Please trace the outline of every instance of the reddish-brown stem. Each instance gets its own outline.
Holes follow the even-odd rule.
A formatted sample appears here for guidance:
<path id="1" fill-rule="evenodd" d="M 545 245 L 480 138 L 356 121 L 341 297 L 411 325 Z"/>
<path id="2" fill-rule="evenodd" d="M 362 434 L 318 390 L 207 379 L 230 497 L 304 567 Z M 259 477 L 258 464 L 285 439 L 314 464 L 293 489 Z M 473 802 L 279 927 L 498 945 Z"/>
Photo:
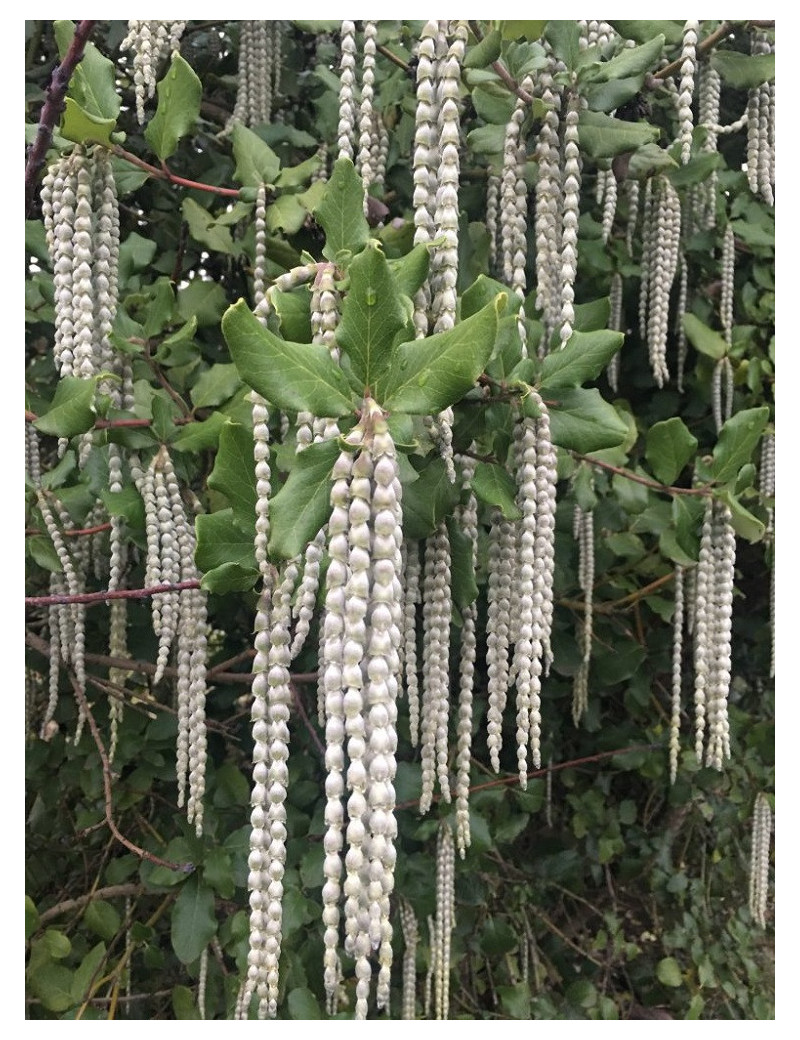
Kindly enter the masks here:
<path id="1" fill-rule="evenodd" d="M 39 170 L 44 162 L 47 150 L 52 140 L 53 130 L 64 107 L 64 101 L 71 77 L 75 68 L 82 58 L 88 38 L 97 21 L 84 20 L 78 23 L 75 34 L 62 63 L 54 70 L 50 83 L 46 91 L 46 99 L 42 108 L 35 138 L 28 153 L 25 171 L 26 214 L 30 214 L 33 202 L 34 186 Z"/>
<path id="2" fill-rule="evenodd" d="M 152 420 L 144 418 L 132 418 L 130 419 L 113 419 L 111 420 L 99 419 L 94 423 L 94 429 L 139 428 L 146 428 L 152 426 Z M 194 415 L 186 415 L 173 418 L 173 422 L 177 425 L 183 425 L 195 421 Z M 26 422 L 35 422 L 39 417 L 34 413 L 26 409 L 25 412 L 25 418 Z"/>
<path id="3" fill-rule="evenodd" d="M 141 159 L 117 145 L 112 145 L 112 153 L 148 173 L 154 177 L 184 187 L 208 192 L 228 197 L 240 198 L 240 193 L 238 189 L 217 186 L 191 180 L 172 173 L 164 162 L 160 168 Z"/>
<path id="4" fill-rule="evenodd" d="M 201 583 L 197 580 L 189 580 L 178 583 L 161 585 L 139 589 L 128 589 L 87 593 L 71 595 L 67 594 L 61 595 L 35 596 L 25 598 L 25 606 L 42 606 L 76 604 L 74 603 L 93 604 L 101 603 L 113 599 L 143 599 L 159 593 L 199 588 Z"/>
<path id="5" fill-rule="evenodd" d="M 111 529 L 112 524 L 107 522 L 90 528 L 64 530 L 61 532 L 64 537 L 87 536 L 96 534 Z M 46 533 L 37 529 L 30 528 L 25 531 L 26 538 L 27 537 Z"/>

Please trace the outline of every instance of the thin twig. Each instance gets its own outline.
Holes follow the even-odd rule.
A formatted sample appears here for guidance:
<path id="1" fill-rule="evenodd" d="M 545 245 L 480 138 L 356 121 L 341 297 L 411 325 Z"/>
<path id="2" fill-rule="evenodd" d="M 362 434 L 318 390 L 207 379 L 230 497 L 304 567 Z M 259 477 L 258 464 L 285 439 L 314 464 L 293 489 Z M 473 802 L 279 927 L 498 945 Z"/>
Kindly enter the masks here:
<path id="1" fill-rule="evenodd" d="M 704 53 L 711 48 L 731 30 L 731 22 L 723 21 L 718 28 L 702 41 L 697 44 L 696 51 L 698 59 Z M 679 57 L 663 68 L 653 74 L 653 78 L 658 80 L 667 78 L 680 70 L 684 61 L 683 57 Z"/>
<path id="2" fill-rule="evenodd" d="M 653 480 L 641 476 L 627 469 L 619 467 L 595 458 L 570 450 L 570 454 L 575 458 L 606 470 L 648 487 L 671 495 L 675 494 L 708 496 L 713 493 L 710 485 L 694 488 L 684 488 L 665 485 Z"/>
<path id="3" fill-rule="evenodd" d="M 505 66 L 499 59 L 492 62 L 492 68 L 511 91 L 519 98 L 527 104 L 532 104 L 534 97 L 528 92 L 521 88 Z M 470 20 L 469 25 L 471 30 L 479 42 L 483 39 L 483 34 L 476 20 Z"/>
<path id="4" fill-rule="evenodd" d="M 614 756 L 639 751 L 660 749 L 663 745 L 655 743 L 630 746 L 607 751 L 560 763 L 556 763 L 544 768 L 528 772 L 527 779 L 532 779 L 544 776 L 550 771 L 554 772 L 578 766 L 603 760 Z M 469 788 L 469 793 L 501 786 L 511 786 L 520 782 L 519 773 L 504 777 L 500 777 L 486 783 L 476 785 Z M 397 810 L 418 806 L 419 798 L 396 805 Z M 433 801 L 438 802 L 441 796 L 435 794 Z"/>
<path id="5" fill-rule="evenodd" d="M 160 593 L 200 588 L 200 581 L 195 579 L 171 584 L 164 584 L 140 589 L 108 590 L 97 592 L 70 595 L 66 594 L 62 595 L 34 596 L 25 598 L 25 606 L 33 606 L 67 605 L 76 603 L 91 604 L 101 603 L 113 599 L 142 599 Z"/>
<path id="6" fill-rule="evenodd" d="M 103 887 L 78 897 L 60 902 L 40 913 L 38 923 L 40 928 L 51 920 L 70 913 L 75 910 L 82 909 L 94 900 L 106 900 L 120 897 L 137 896 L 145 892 L 145 887 L 137 883 L 127 883 Z"/>
<path id="7" fill-rule="evenodd" d="M 163 859 L 136 845 L 122 834 L 117 827 L 113 817 L 112 788 L 111 769 L 107 753 L 101 736 L 87 699 L 74 673 L 70 671 L 69 676 L 77 702 L 88 723 L 101 760 L 104 789 L 104 809 L 106 822 L 115 838 L 126 848 L 136 856 L 173 871 L 187 873 L 194 869 L 193 864 L 177 864 Z"/>
<path id="8" fill-rule="evenodd" d="M 175 175 L 163 162 L 160 168 L 148 163 L 117 145 L 112 145 L 111 150 L 114 155 L 145 171 L 155 178 L 187 188 L 204 191 L 228 197 L 240 198 L 240 189 L 228 188 L 195 181 Z"/>
<path id="9" fill-rule="evenodd" d="M 291 687 L 295 704 L 307 731 L 323 759 L 325 758 L 326 751 L 310 720 L 299 692 L 292 683 Z"/>

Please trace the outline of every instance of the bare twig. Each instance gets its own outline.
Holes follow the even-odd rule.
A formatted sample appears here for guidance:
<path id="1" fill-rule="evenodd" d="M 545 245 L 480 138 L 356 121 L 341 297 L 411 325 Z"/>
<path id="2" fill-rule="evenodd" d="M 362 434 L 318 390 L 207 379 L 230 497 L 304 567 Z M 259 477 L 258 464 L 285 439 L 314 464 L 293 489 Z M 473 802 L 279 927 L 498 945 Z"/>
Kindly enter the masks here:
<path id="1" fill-rule="evenodd" d="M 91 604 L 102 603 L 112 599 L 143 599 L 159 593 L 200 588 L 200 581 L 195 579 L 171 584 L 166 584 L 140 589 L 109 590 L 71 595 L 66 594 L 62 595 L 34 596 L 25 598 L 25 606 L 33 606 L 67 605 L 76 603 Z"/>
<path id="2" fill-rule="evenodd" d="M 78 910 L 82 909 L 94 900 L 106 900 L 120 897 L 137 896 L 145 892 L 144 886 L 137 883 L 126 883 L 100 888 L 75 898 L 62 901 L 42 912 L 39 916 L 39 928 L 52 920 Z"/>
<path id="3" fill-rule="evenodd" d="M 113 817 L 111 768 L 104 744 L 86 696 L 73 672 L 69 671 L 69 675 L 76 699 L 88 723 L 101 760 L 104 789 L 104 804 L 105 818 L 109 828 L 118 842 L 138 857 L 173 871 L 187 873 L 194 869 L 193 864 L 177 864 L 163 859 L 136 845 L 122 834 L 117 827 Z"/>

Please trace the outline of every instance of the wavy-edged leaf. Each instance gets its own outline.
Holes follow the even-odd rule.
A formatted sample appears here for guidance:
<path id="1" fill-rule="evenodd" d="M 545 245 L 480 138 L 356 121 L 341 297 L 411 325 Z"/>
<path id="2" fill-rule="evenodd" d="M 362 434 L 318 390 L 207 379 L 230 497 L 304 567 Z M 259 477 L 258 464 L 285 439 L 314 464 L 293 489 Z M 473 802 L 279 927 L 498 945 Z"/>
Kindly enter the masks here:
<path id="1" fill-rule="evenodd" d="M 336 440 L 310 445 L 295 457 L 292 469 L 284 485 L 270 502 L 270 535 L 269 548 L 270 554 L 285 559 L 290 559 L 302 553 L 309 542 L 313 540 L 330 516 L 331 474 L 334 462 L 341 450 Z"/>
<path id="2" fill-rule="evenodd" d="M 714 480 L 721 484 L 726 484 L 736 479 L 742 466 L 751 461 L 753 453 L 760 440 L 764 428 L 769 418 L 770 410 L 767 405 L 738 412 L 723 424 L 716 444 L 713 450 L 713 461 L 711 467 L 711 473 Z"/>
<path id="3" fill-rule="evenodd" d="M 450 482 L 444 461 L 438 456 L 427 461 L 420 470 L 418 479 L 412 483 L 403 485 L 403 498 L 402 500 L 404 537 L 412 539 L 419 539 L 427 537 L 433 533 L 440 521 L 452 512 L 460 496 L 459 486 Z"/>
<path id="4" fill-rule="evenodd" d="M 145 138 L 159 159 L 166 160 L 173 154 L 180 139 L 193 129 L 200 111 L 202 88 L 200 80 L 186 61 L 177 53 L 173 53 L 168 71 L 157 85 L 158 103 L 156 113 L 145 130 Z"/>
<path id="5" fill-rule="evenodd" d="M 425 415 L 435 414 L 460 400 L 484 370 L 491 356 L 497 334 L 498 317 L 508 298 L 502 293 L 474 315 L 447 331 L 422 339 L 400 344 L 395 348 L 391 367 L 378 400 L 386 410 Z"/>
<path id="6" fill-rule="evenodd" d="M 195 558 L 198 568 L 203 575 L 201 586 L 211 592 L 246 591 L 254 586 L 259 573 L 255 558 L 253 525 L 249 524 L 245 529 L 237 522 L 232 507 L 209 514 L 197 516 L 196 523 L 197 544 Z"/>
<path id="7" fill-rule="evenodd" d="M 775 54 L 767 54 L 749 55 L 732 51 L 715 51 L 711 57 L 711 65 L 719 74 L 726 84 L 739 89 L 747 89 L 757 87 L 764 83 L 771 82 L 775 77 Z"/>
<path id="8" fill-rule="evenodd" d="M 717 332 L 711 329 L 692 313 L 687 312 L 682 317 L 683 328 L 693 346 L 701 353 L 718 361 L 728 353 L 728 345 L 724 338 Z"/>
<path id="9" fill-rule="evenodd" d="M 91 429 L 95 421 L 95 413 L 92 407 L 95 395 L 95 381 L 73 377 L 63 377 L 59 382 L 51 404 L 46 413 L 35 420 L 34 425 L 40 432 L 59 437 L 68 438 Z"/>
<path id="10" fill-rule="evenodd" d="M 607 82 L 611 80 L 632 77 L 643 77 L 646 72 L 655 67 L 656 63 L 664 48 L 665 38 L 663 34 L 659 33 L 640 46 L 633 48 L 625 47 L 613 58 L 593 68 L 591 76 L 592 82 Z"/>
<path id="11" fill-rule="evenodd" d="M 698 441 L 679 417 L 674 416 L 669 419 L 656 423 L 647 431 L 646 442 L 646 457 L 649 465 L 657 480 L 666 485 L 671 485 L 695 454 L 698 446 Z"/>
<path id="12" fill-rule="evenodd" d="M 341 321 L 336 331 L 336 340 L 349 360 L 352 371 L 361 387 L 369 387 L 373 394 L 378 398 L 380 383 L 391 366 L 394 340 L 406 325 L 407 314 L 379 243 L 372 240 L 349 266 L 350 288 L 343 303 Z"/>
<path id="13" fill-rule="evenodd" d="M 173 950 L 180 961 L 184 964 L 189 964 L 197 960 L 204 949 L 216 933 L 217 929 L 214 894 L 211 888 L 202 883 L 198 874 L 193 874 L 183 885 L 173 908 L 171 918 L 171 937 Z"/>
<path id="14" fill-rule="evenodd" d="M 540 379 L 542 395 L 546 398 L 557 388 L 579 387 L 587 382 L 598 378 L 609 362 L 621 347 L 624 341 L 624 334 L 605 329 L 589 332 L 574 331 L 564 347 L 545 356 L 542 363 Z"/>
<path id="15" fill-rule="evenodd" d="M 644 122 L 633 123 L 618 119 L 601 112 L 584 111 L 579 115 L 578 132 L 581 150 L 592 158 L 610 158 L 624 152 L 633 151 L 641 146 L 658 140 L 660 133 L 658 128 Z"/>
<path id="16" fill-rule="evenodd" d="M 552 442 L 562 448 L 572 450 L 582 454 L 618 446 L 624 442 L 628 435 L 628 425 L 611 404 L 604 400 L 597 389 L 575 388 L 558 392 L 557 398 L 549 407 Z"/>
<path id="17" fill-rule="evenodd" d="M 354 254 L 360 251 L 369 240 L 369 227 L 363 211 L 364 195 L 363 183 L 350 159 L 342 158 L 335 162 L 322 199 L 313 212 L 318 222 L 325 232 L 326 242 L 323 254 L 329 261 L 334 261 L 339 252 L 347 250 Z"/>
<path id="18" fill-rule="evenodd" d="M 273 406 L 290 411 L 308 411 L 318 417 L 340 417 L 353 411 L 357 404 L 341 370 L 334 363 L 327 348 L 319 344 L 289 343 L 262 326 L 242 299 L 226 311 L 222 319 L 222 329 L 233 360 L 243 381 L 256 390 Z"/>
<path id="19" fill-rule="evenodd" d="M 253 131 L 237 121 L 233 127 L 231 140 L 234 158 L 236 162 L 234 177 L 242 185 L 258 187 L 262 183 L 269 185 L 274 184 L 280 169 L 280 160 L 273 150 Z"/>
<path id="20" fill-rule="evenodd" d="M 219 447 L 213 468 L 207 479 L 208 486 L 224 495 L 233 510 L 235 519 L 245 529 L 254 521 L 256 501 L 253 442 L 252 430 L 239 423 L 228 422 L 222 428 L 219 440 Z"/>
<path id="21" fill-rule="evenodd" d="M 507 470 L 497 464 L 484 462 L 477 462 L 471 484 L 472 489 L 478 499 L 488 505 L 498 507 L 501 511 L 504 518 L 508 520 L 515 520 L 520 518 L 522 514 L 516 502 L 516 484 Z"/>

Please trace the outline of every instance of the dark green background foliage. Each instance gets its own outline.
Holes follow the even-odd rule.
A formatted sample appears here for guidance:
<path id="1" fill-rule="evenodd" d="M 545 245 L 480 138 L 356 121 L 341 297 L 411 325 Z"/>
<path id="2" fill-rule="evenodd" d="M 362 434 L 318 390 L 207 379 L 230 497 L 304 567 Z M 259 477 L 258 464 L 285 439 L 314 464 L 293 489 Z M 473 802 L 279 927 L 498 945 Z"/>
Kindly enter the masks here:
<path id="1" fill-rule="evenodd" d="M 457 606 L 478 595 L 479 635 L 471 805 L 472 846 L 457 866 L 450 1016 L 477 1019 L 773 1018 L 773 929 L 757 929 L 747 908 L 751 811 L 758 791 L 774 791 L 774 686 L 770 675 L 769 584 L 763 537 L 767 505 L 757 493 L 758 436 L 774 418 L 774 212 L 748 191 L 744 133 L 720 139 L 718 227 L 689 239 L 691 338 L 684 392 L 656 389 L 638 329 L 638 245 L 628 259 L 622 232 L 603 247 L 592 184 L 613 155 L 635 151 L 628 171 L 664 166 L 682 193 L 710 172 L 700 152 L 683 169 L 675 163 L 673 101 L 644 81 L 661 56 L 679 55 L 682 23 L 627 23 L 620 30 L 642 45 L 627 65 L 582 67 L 570 48 L 571 23 L 549 23 L 548 38 L 574 60 L 594 114 L 586 124 L 576 300 L 583 362 L 558 355 L 511 375 L 516 324 L 489 278 L 485 207 L 486 163 L 498 160 L 512 96 L 489 68 L 498 56 L 517 78 L 535 61 L 541 23 L 481 23 L 487 39 L 468 44 L 461 187 L 460 315 L 475 335 L 454 330 L 443 391 L 456 396 L 455 449 L 477 442 L 488 455 L 476 478 L 484 532 L 492 503 L 515 512 L 506 465 L 510 426 L 505 403 L 482 408 L 462 399 L 478 373 L 537 381 L 552 410 L 559 465 L 553 669 L 543 688 L 543 758 L 553 763 L 550 807 L 543 775 L 519 790 L 512 725 L 504 733 L 502 764 L 510 783 L 494 784 L 485 745 L 486 540 L 482 537 L 476 576 L 462 551 L 453 574 Z M 113 810 L 121 833 L 158 857 L 192 867 L 178 873 L 138 859 L 115 840 L 105 824 L 102 768 L 91 734 L 72 744 L 77 712 L 65 672 L 51 739 L 36 736 L 46 691 L 45 611 L 27 610 L 28 661 L 42 688 L 27 735 L 26 1006 L 28 1018 L 196 1018 L 199 956 L 211 939 L 219 940 L 208 966 L 207 1018 L 230 1018 L 248 949 L 247 861 L 251 747 L 247 678 L 256 600 L 248 388 L 260 379 L 245 340 L 252 295 L 254 187 L 263 177 L 271 186 L 267 220 L 271 278 L 311 257 L 342 260 L 352 282 L 350 371 L 316 383 L 318 415 L 349 414 L 359 379 L 383 389 L 403 461 L 407 536 L 424 538 L 459 500 L 426 444 L 421 415 L 445 407 L 421 381 L 405 384 L 391 357 L 414 352 L 400 341 L 382 358 L 356 312 L 360 280 L 385 279 L 384 314 L 394 335 L 391 312 L 424 276 L 425 257 L 412 251 L 413 81 L 379 54 L 376 98 L 390 133 L 385 225 L 370 230 L 356 207 L 310 179 L 319 142 L 336 147 L 338 23 L 286 23 L 278 117 L 271 125 L 221 134 L 235 99 L 239 24 L 188 22 L 170 89 L 148 104 L 148 125 L 137 126 L 130 80 L 113 72 L 126 23 L 99 22 L 49 159 L 76 139 L 109 140 L 156 167 L 164 158 L 175 175 L 208 185 L 242 189 L 239 199 L 174 185 L 116 159 L 121 212 L 120 304 L 114 342 L 133 356 L 138 427 L 105 430 L 83 471 L 73 449 L 56 465 L 56 438 L 81 434 L 97 420 L 87 383 L 58 380 L 52 361 L 52 281 L 38 202 L 26 225 L 27 408 L 37 414 L 47 477 L 78 527 L 107 483 L 107 444 L 115 440 L 148 456 L 166 441 L 180 479 L 200 500 L 198 563 L 209 587 L 209 750 L 204 837 L 199 841 L 175 804 L 175 717 L 169 680 L 150 690 L 146 669 L 131 676 L 113 770 Z M 684 712 L 678 781 L 669 785 L 672 568 L 697 560 L 699 516 L 695 500 L 632 481 L 612 467 L 667 485 L 690 487 L 694 465 L 732 507 L 738 537 L 730 704 L 731 758 L 722 772 L 698 766 L 691 745 L 691 705 Z M 297 694 L 309 721 L 294 713 L 291 737 L 280 1018 L 324 1018 L 321 906 L 324 768 L 317 717 L 314 637 L 295 664 Z M 419 817 L 420 767 L 400 707 L 396 892 L 411 902 L 422 929 L 417 963 L 419 1004 L 429 957 L 425 918 L 434 912 L 433 859 L 441 804 Z M 273 453 L 273 553 L 286 558 L 325 520 L 331 445 L 296 460 L 291 442 Z M 588 710 L 577 728 L 571 718 L 572 678 L 581 663 L 575 634 L 583 619 L 571 518 L 575 503 L 594 511 L 596 536 L 595 623 Z M 734 420 L 717 439 L 710 406 L 711 372 L 719 335 L 719 249 L 726 220 L 736 232 L 735 326 L 730 354 L 735 376 Z M 26 26 L 26 116 L 31 140 L 47 84 L 72 27 L 32 21 Z M 292 345 L 310 341 L 306 289 L 282 295 L 270 363 L 294 387 Z M 744 23 L 732 23 L 721 120 L 730 123 L 746 105 L 748 36 Z M 31 494 L 27 520 L 28 594 L 46 594 L 55 559 Z M 611 273 L 624 274 L 626 329 L 617 396 L 603 373 L 617 342 L 604 333 Z M 87 608 L 88 672 L 100 682 L 107 677 L 108 608 Z M 129 609 L 128 647 L 135 662 L 156 661 L 148 604 L 133 600 Z M 379 22 L 379 40 L 406 62 L 423 23 Z M 145 546 L 142 504 L 133 490 L 118 498 L 134 544 Z M 603 124 L 601 117 L 641 90 L 647 121 Z M 400 1016 L 402 938 L 397 925 L 392 1017 Z M 99 732 L 108 733 L 106 693 L 89 684 Z M 526 934 L 536 955 L 524 981 L 518 943 Z M 531 340 L 541 334 L 532 291 L 525 306 Z M 142 565 L 128 576 L 131 589 L 143 585 Z M 684 693 L 689 698 L 691 661 L 686 650 Z M 353 183 L 337 168 L 344 194 Z"/>

